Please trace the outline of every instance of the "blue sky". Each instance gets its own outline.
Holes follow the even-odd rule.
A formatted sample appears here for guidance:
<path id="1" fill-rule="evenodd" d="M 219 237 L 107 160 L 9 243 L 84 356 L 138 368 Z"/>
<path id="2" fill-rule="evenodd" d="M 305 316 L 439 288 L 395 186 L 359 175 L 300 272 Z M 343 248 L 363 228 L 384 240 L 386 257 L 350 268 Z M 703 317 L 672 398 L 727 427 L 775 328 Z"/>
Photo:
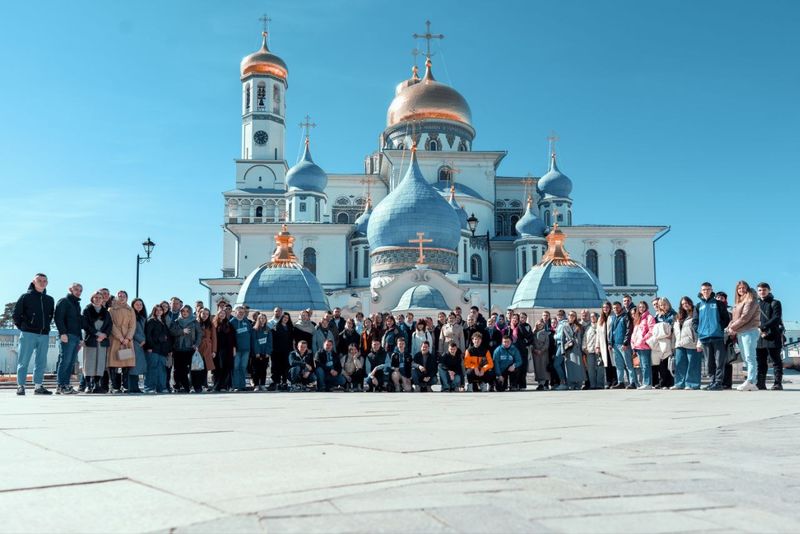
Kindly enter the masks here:
<path id="1" fill-rule="evenodd" d="M 559 165 L 574 181 L 575 224 L 670 224 L 673 230 L 657 244 L 658 280 L 662 293 L 674 299 L 696 294 L 699 283 L 707 279 L 730 293 L 738 279 L 770 282 L 789 319 L 800 319 L 800 264 L 795 229 L 800 161 L 800 32 L 800 3 L 791 1 L 596 1 L 528 1 L 487 3 L 474 1 L 342 2 L 296 1 L 287 2 L 20 2 L 4 4 L 0 25 L 0 57 L 3 68 L 0 107 L 0 211 L 4 227 L 0 237 L 0 302 L 14 300 L 38 270 L 48 273 L 56 297 L 75 279 L 89 287 L 134 288 L 135 257 L 148 235 L 157 243 L 152 264 L 142 266 L 142 295 L 148 304 L 177 293 L 187 301 L 208 296 L 196 279 L 220 274 L 222 191 L 231 188 L 240 141 L 240 59 L 260 46 L 258 17 L 266 10 L 271 18 L 271 48 L 289 64 L 288 124 L 297 125 L 308 112 L 319 126 L 313 131 L 315 160 L 330 172 L 359 172 L 364 156 L 375 149 L 395 84 L 409 74 L 413 32 L 422 32 L 427 17 L 447 39 L 434 45 L 436 78 L 454 85 L 470 102 L 477 131 L 475 150 L 509 150 L 499 172 L 506 175 L 542 174 L 546 169 L 546 136 L 553 129 L 561 136 Z M 301 130 L 289 126 L 286 153 L 291 160 L 300 149 Z"/>

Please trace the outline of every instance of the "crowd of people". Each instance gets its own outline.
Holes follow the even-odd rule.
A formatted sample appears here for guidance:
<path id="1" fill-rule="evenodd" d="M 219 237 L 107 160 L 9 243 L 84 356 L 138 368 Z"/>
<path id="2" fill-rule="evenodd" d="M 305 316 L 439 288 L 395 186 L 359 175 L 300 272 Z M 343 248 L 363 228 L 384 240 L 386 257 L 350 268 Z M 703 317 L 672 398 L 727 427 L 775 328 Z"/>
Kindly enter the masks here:
<path id="1" fill-rule="evenodd" d="M 51 324 L 55 324 L 60 339 L 56 393 L 181 393 L 263 391 L 432 391 L 435 384 L 442 391 L 520 391 L 529 389 L 529 374 L 533 379 L 530 389 L 700 389 L 704 361 L 710 380 L 704 389 L 713 391 L 732 388 L 733 362 L 740 358 L 746 366 L 747 379 L 736 388 L 741 391 L 766 389 L 768 364 L 773 364 L 773 391 L 782 389 L 782 348 L 785 341 L 780 302 L 773 298 L 769 284 L 760 282 L 755 290 L 743 281 L 737 283 L 732 307 L 723 291 L 715 293 L 710 283 L 702 283 L 697 302 L 684 295 L 676 310 L 666 297 L 635 303 L 627 294 L 621 302 L 604 302 L 599 312 L 558 310 L 554 317 L 545 310 L 538 319 L 512 310 L 485 318 L 475 306 L 464 317 L 460 308 L 432 317 L 416 318 L 413 313 L 343 316 L 339 307 L 325 313 L 318 322 L 312 321 L 312 310 L 301 311 L 297 319 L 277 307 L 268 315 L 220 300 L 213 312 L 198 301 L 191 307 L 175 297 L 148 308 L 139 297 L 130 301 L 124 289 L 113 295 L 105 287 L 93 293 L 85 307 L 81 308 L 82 286 L 75 282 L 57 304 L 47 293 L 47 276 L 39 273 L 16 304 L 12 318 L 21 331 L 17 370 L 17 395 L 24 395 L 30 361 L 34 355 L 33 383 L 35 394 L 51 395 L 43 383 Z M 79 389 L 71 385 L 73 374 L 79 376 Z"/>

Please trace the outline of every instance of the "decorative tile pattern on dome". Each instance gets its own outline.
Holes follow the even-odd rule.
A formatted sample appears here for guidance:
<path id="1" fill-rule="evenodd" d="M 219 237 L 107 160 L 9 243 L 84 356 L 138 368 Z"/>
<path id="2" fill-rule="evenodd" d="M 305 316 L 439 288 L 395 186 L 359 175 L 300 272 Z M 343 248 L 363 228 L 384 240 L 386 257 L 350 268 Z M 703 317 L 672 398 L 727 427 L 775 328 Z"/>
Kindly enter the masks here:
<path id="1" fill-rule="evenodd" d="M 274 267 L 264 266 L 251 273 L 245 281 L 239 293 L 237 304 L 247 304 L 252 310 L 270 310 L 277 306 L 281 307 L 285 310 L 299 311 L 308 308 L 316 310 L 327 309 L 327 299 L 319 282 L 313 274 L 301 267 Z"/>
<path id="2" fill-rule="evenodd" d="M 607 298 L 605 291 L 597 278 L 581 264 L 561 265 L 556 265 L 552 263 L 538 265 L 532 268 L 520 282 L 513 296 L 511 308 L 562 308 L 566 309 L 599 308 Z"/>
<path id="3" fill-rule="evenodd" d="M 410 265 L 416 264 L 419 254 L 418 248 L 394 248 L 370 253 L 370 257 L 373 276 L 384 275 L 388 273 L 407 271 Z M 436 249 L 424 249 L 425 262 L 431 269 L 444 272 L 457 272 L 457 266 L 458 254 L 452 251 Z"/>

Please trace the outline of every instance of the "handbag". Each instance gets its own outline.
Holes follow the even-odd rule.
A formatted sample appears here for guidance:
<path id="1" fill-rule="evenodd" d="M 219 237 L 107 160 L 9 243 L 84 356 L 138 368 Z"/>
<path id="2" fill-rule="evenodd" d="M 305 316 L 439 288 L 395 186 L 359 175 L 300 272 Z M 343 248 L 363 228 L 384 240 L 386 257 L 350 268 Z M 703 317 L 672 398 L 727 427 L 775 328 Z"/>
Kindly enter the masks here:
<path id="1" fill-rule="evenodd" d="M 125 349 L 121 349 L 118 351 L 117 358 L 118 360 L 122 361 L 134 359 L 135 356 L 132 348 L 127 348 Z"/>
<path id="2" fill-rule="evenodd" d="M 202 355 L 196 350 L 192 357 L 190 371 L 201 371 L 205 369 L 204 362 Z"/>

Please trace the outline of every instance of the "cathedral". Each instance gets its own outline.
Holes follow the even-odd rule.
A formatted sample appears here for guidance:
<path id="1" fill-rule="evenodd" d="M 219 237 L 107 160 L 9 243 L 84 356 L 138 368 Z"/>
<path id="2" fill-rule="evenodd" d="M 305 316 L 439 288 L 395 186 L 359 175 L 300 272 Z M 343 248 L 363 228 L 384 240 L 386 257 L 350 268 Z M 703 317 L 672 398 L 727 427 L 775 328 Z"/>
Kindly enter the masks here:
<path id="1" fill-rule="evenodd" d="M 597 308 L 605 298 L 620 299 L 624 293 L 645 301 L 656 295 L 655 242 L 670 229 L 662 226 L 573 225 L 573 182 L 560 168 L 553 142 L 542 177 L 507 176 L 499 172 L 505 150 L 483 150 L 475 143 L 478 131 L 465 98 L 454 88 L 435 79 L 430 50 L 430 24 L 425 35 L 414 35 L 428 40 L 424 74 L 416 69 L 387 96 L 386 124 L 375 151 L 364 159 L 363 174 L 335 174 L 313 159 L 309 116 L 302 125 L 306 132 L 304 152 L 296 164 L 285 160 L 286 108 L 289 68 L 269 47 L 265 31 L 260 49 L 241 60 L 241 146 L 233 187 L 224 192 L 223 253 L 220 276 L 199 280 L 208 289 L 211 306 L 222 299 L 265 310 L 278 305 L 289 311 L 340 306 L 346 313 L 388 311 L 428 312 L 477 305 L 481 310 L 579 308 Z"/>

